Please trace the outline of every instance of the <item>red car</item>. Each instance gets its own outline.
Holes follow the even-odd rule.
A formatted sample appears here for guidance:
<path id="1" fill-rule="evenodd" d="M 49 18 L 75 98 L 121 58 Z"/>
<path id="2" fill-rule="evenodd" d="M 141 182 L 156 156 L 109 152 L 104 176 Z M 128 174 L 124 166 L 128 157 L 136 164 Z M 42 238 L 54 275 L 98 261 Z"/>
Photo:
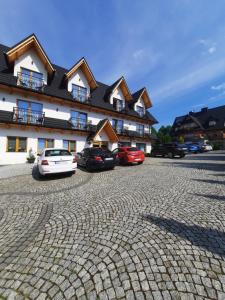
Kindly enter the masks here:
<path id="1" fill-rule="evenodd" d="M 113 150 L 112 152 L 116 159 L 120 164 L 125 164 L 136 163 L 141 164 L 143 163 L 145 159 L 145 155 L 144 152 L 135 147 L 121 147 Z"/>

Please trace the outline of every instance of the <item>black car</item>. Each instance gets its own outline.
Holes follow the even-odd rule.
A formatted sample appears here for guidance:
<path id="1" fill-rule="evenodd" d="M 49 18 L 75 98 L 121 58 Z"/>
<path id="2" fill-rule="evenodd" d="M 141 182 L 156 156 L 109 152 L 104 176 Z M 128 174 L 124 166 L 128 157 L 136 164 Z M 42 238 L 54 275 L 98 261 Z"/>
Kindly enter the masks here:
<path id="1" fill-rule="evenodd" d="M 185 156 L 185 152 L 178 144 L 174 143 L 166 143 L 168 144 L 163 144 L 154 146 L 151 152 L 151 156 L 156 157 L 156 156 L 160 156 L 164 157 L 166 156 L 170 158 L 177 156 L 181 158 Z"/>
<path id="2" fill-rule="evenodd" d="M 115 158 L 111 152 L 107 149 L 99 148 L 95 147 L 91 147 L 89 148 L 85 148 L 81 153 L 77 153 L 77 162 L 79 166 L 84 167 L 89 171 L 94 170 L 110 169 L 114 169 L 116 163 Z"/>

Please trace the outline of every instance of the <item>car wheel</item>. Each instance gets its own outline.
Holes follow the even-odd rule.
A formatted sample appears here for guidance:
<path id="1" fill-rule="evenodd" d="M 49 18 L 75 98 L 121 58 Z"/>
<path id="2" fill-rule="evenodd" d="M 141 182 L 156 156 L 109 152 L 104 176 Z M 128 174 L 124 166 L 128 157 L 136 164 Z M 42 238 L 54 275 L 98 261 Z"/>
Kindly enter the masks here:
<path id="1" fill-rule="evenodd" d="M 180 158 L 184 158 L 185 157 L 185 153 L 184 155 L 180 155 Z"/>
<path id="2" fill-rule="evenodd" d="M 143 164 L 143 161 L 139 162 L 138 161 L 138 165 Z"/>
<path id="3" fill-rule="evenodd" d="M 171 160 L 174 156 L 173 153 L 169 152 L 168 155 L 168 156 Z"/>

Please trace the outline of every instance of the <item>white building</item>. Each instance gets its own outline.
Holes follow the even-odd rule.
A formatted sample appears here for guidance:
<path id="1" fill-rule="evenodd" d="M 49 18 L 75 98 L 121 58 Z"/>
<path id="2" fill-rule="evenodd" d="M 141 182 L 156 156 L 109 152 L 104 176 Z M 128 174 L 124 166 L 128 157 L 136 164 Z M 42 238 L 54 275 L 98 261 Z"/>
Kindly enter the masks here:
<path id="1" fill-rule="evenodd" d="M 151 150 L 151 125 L 157 122 L 148 110 L 152 105 L 145 87 L 132 95 L 123 76 L 110 86 L 96 81 L 85 59 L 80 59 L 69 71 L 51 63 L 35 35 L 32 35 L 10 48 L 0 44 L 0 164 L 25 163 L 30 149 L 35 155 L 45 147 L 65 147 L 74 152 L 80 152 L 84 147 L 97 146 L 106 146 L 111 150 L 123 144 L 140 147 L 148 154 Z"/>

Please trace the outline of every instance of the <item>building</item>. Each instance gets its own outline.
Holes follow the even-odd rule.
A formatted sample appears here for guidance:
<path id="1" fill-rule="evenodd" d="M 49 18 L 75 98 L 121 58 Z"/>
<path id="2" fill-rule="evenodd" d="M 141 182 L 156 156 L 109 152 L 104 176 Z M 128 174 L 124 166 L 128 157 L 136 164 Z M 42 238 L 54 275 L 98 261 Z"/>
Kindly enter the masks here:
<path id="1" fill-rule="evenodd" d="M 171 134 L 173 138 L 178 139 L 181 137 L 183 137 L 185 141 L 190 141 L 209 140 L 212 144 L 217 145 L 223 150 L 225 147 L 225 105 L 223 106 L 217 107 L 210 109 L 206 107 L 201 109 L 201 111 L 197 112 L 189 112 L 189 114 L 175 118 L 175 120 L 172 127 Z"/>
<path id="2" fill-rule="evenodd" d="M 52 64 L 38 40 L 36 36 L 33 34 L 12 47 L 0 45 L 0 164 L 19 163 L 25 162 L 30 151 L 36 154 L 46 147 L 64 147 L 73 152 L 80 152 L 84 147 L 95 146 L 106 146 L 111 150 L 120 145 L 127 145 L 136 146 L 148 153 L 151 151 L 151 126 L 158 121 L 147 110 L 153 105 L 145 87 L 132 94 L 123 76 L 110 86 L 97 81 L 84 57 L 68 70 Z"/>

